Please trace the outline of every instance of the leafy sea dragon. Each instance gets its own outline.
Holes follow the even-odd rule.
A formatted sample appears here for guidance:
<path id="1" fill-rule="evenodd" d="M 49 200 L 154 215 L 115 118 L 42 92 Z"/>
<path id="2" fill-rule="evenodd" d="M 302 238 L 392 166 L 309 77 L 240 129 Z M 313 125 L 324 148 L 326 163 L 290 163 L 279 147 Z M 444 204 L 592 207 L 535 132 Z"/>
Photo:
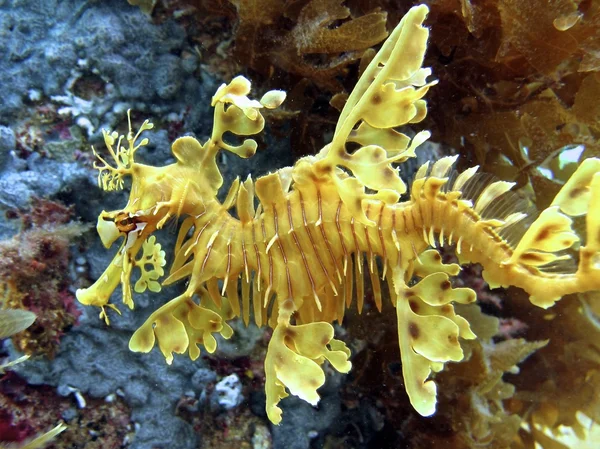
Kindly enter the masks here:
<path id="1" fill-rule="evenodd" d="M 124 175 L 132 178 L 130 199 L 124 208 L 100 213 L 97 229 L 106 248 L 122 236 L 123 243 L 103 275 L 90 287 L 76 292 L 80 303 L 101 307 L 101 317 L 108 322 L 107 307 L 117 310 L 108 300 L 116 287 L 121 283 L 123 302 L 133 309 L 130 279 L 134 267 L 140 270 L 134 289 L 160 291 L 166 256 L 152 234 L 170 219 L 181 219 L 170 272 L 162 286 L 187 279 L 185 291 L 152 313 L 131 338 L 129 346 L 132 351 L 149 352 L 157 342 L 168 363 L 186 350 L 192 359 L 199 358 L 201 344 L 210 354 L 216 350 L 215 332 L 228 339 L 233 332 L 227 321 L 240 315 L 247 325 L 252 314 L 257 326 L 267 324 L 274 329 L 265 360 L 266 413 L 273 424 L 281 422 L 280 400 L 291 393 L 315 405 L 319 399 L 317 389 L 326 381 L 322 365 L 326 359 L 338 372 L 350 371 L 349 348 L 334 337 L 333 321 L 340 321 L 355 299 L 359 311 L 363 306 L 365 274 L 370 277 L 376 308 L 382 307 L 380 278 L 387 282 L 396 315 L 405 388 L 414 408 L 425 417 L 436 412 L 436 385 L 430 374 L 442 370 L 446 362 L 464 359 L 459 339 L 476 339 L 467 320 L 455 312 L 454 303 L 467 304 L 477 300 L 473 289 L 453 287 L 450 277 L 459 274 L 459 264 L 443 264 L 437 247 L 453 245 L 461 263 L 481 263 L 485 280 L 493 287 L 518 286 L 529 293 L 531 302 L 545 309 L 567 294 L 600 288 L 600 159 L 585 159 L 548 207 L 532 221 L 521 211 L 510 182 L 481 182 L 474 167 L 458 174 L 451 169 L 457 157 L 447 157 L 421 166 L 414 179 L 408 200 L 399 201 L 407 189 L 396 166 L 415 156 L 415 151 L 430 135 L 424 130 L 411 138 L 395 129 L 401 125 L 419 123 L 426 115 L 425 93 L 436 83 L 426 81 L 432 70 L 422 67 L 429 30 L 422 25 L 429 9 L 419 5 L 407 13 L 362 75 L 343 108 L 332 139 L 319 153 L 255 180 L 234 180 L 223 203 L 216 199 L 223 180 L 216 163 L 217 152 L 227 150 L 247 159 L 255 153 L 258 144 L 248 137 L 238 146 L 222 140 L 226 132 L 249 137 L 264 128 L 263 108 L 277 108 L 285 98 L 284 91 L 268 91 L 260 101 L 249 99 L 250 81 L 240 76 L 221 86 L 212 99 L 214 126 L 210 139 L 203 144 L 188 136 L 176 139 L 171 148 L 177 162 L 161 168 L 135 163 L 135 152 L 148 142 L 139 135 L 153 126 L 146 121 L 135 135 L 130 128 L 126 137 L 104 131 L 104 138 L 114 166 L 98 155 L 99 185 L 107 191 L 122 188 Z M 584 246 L 572 228 L 572 218 L 587 214 L 587 238 Z M 570 271 L 561 263 L 579 253 L 578 266 Z"/>

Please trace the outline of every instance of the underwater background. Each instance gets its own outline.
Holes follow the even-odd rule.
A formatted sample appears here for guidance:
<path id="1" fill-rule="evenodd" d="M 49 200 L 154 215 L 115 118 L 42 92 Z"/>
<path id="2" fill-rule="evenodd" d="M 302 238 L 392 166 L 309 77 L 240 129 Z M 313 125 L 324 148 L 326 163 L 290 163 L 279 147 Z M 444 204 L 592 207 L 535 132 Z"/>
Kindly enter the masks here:
<path id="1" fill-rule="evenodd" d="M 219 86 L 240 74 L 251 80 L 257 97 L 273 88 L 288 91 L 282 108 L 265 113 L 268 122 L 256 155 L 246 161 L 228 153 L 217 162 L 225 180 L 221 200 L 236 177 L 259 176 L 315 153 L 331 138 L 341 106 L 380 44 L 415 2 L 384 0 L 0 0 L 0 302 L 0 448 L 130 448 L 135 449 L 252 448 L 297 449 L 320 448 L 600 448 L 597 423 L 600 419 L 600 296 L 596 291 L 572 295 L 546 310 L 533 306 L 519 288 L 489 290 L 477 265 L 464 267 L 457 282 L 477 291 L 479 309 L 461 310 L 479 340 L 461 342 L 467 357 L 438 374 L 438 413 L 426 419 L 413 410 L 404 389 L 393 308 L 377 311 L 368 285 L 364 311 L 349 310 L 335 334 L 351 348 L 353 370 L 345 376 L 329 368 L 317 408 L 291 395 L 280 404 L 286 414 L 280 426 L 271 424 L 264 411 L 264 359 L 271 331 L 234 319 L 232 339 L 219 339 L 217 351 L 194 360 L 178 355 L 170 366 L 157 348 L 145 355 L 128 350 L 130 336 L 158 306 L 182 290 L 182 284 L 136 295 L 136 309 L 109 310 L 110 326 L 98 317 L 98 308 L 80 306 L 74 293 L 99 278 L 116 251 L 104 248 L 94 226 L 100 213 L 126 205 L 128 190 L 107 193 L 99 188 L 91 146 L 104 153 L 103 128 L 127 134 L 127 110 L 136 129 L 148 118 L 155 127 L 143 133 L 150 143 L 135 157 L 158 167 L 172 162 L 171 142 L 184 134 L 206 140 L 212 128 L 211 98 Z M 540 210 L 545 208 L 583 159 L 600 155 L 600 1 L 580 0 L 430 0 L 426 25 L 431 31 L 425 63 L 439 83 L 428 92 L 429 116 L 409 133 L 430 129 L 433 141 L 420 148 L 417 161 L 404 163 L 402 174 L 408 181 L 421 162 L 459 153 L 459 168 L 480 164 L 485 173 L 516 183 L 521 193 Z M 169 263 L 178 228 L 171 221 L 157 234 Z M 11 365 L 24 354 L 31 357 Z M 575 227 L 584 234 L 583 221 Z"/>

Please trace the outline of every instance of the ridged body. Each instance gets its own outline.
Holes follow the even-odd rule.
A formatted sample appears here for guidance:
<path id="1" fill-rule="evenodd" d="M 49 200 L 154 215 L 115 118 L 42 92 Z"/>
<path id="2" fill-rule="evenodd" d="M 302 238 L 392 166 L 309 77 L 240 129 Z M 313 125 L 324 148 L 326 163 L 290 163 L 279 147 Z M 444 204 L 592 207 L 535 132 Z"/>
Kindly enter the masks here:
<path id="1" fill-rule="evenodd" d="M 234 313 L 247 319 L 251 307 L 260 326 L 267 317 L 265 304 L 270 306 L 274 296 L 280 300 L 292 299 L 298 312 L 297 322 L 328 321 L 341 320 L 353 299 L 357 299 L 359 310 L 363 306 L 364 276 L 368 276 L 375 285 L 376 302 L 379 308 L 381 299 L 379 283 L 380 274 L 369 275 L 379 270 L 377 258 L 386 272 L 393 266 L 406 271 L 425 249 L 442 239 L 447 243 L 457 243 L 478 262 L 498 264 L 509 259 L 513 249 L 489 228 L 480 226 L 482 219 L 471 210 L 458 208 L 445 193 L 438 192 L 432 200 L 416 192 L 409 201 L 388 205 L 380 201 L 370 201 L 363 205 L 366 215 L 374 224 L 366 225 L 356 220 L 344 204 L 333 183 L 318 183 L 294 184 L 292 191 L 284 192 L 278 177 L 276 173 L 258 181 L 257 190 L 262 213 L 245 223 L 223 209 L 220 214 L 204 214 L 194 221 L 194 231 L 180 251 L 186 253 L 192 244 L 194 257 L 175 278 L 189 275 L 194 285 L 227 280 L 227 296 L 237 302 L 237 281 L 241 279 L 243 292 L 252 293 L 253 306 L 244 305 L 244 293 L 241 307 L 234 305 Z M 261 198 L 261 191 L 268 192 L 268 198 Z M 243 288 L 249 280 L 253 288 Z"/>

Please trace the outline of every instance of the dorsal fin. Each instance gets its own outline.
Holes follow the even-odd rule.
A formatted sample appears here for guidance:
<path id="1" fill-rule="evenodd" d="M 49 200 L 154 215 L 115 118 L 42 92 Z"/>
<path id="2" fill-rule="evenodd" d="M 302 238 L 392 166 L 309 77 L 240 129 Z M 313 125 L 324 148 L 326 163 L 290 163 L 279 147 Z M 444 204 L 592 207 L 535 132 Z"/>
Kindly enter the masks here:
<path id="1" fill-rule="evenodd" d="M 420 167 L 411 188 L 413 199 L 420 196 L 431 197 L 439 191 L 446 194 L 460 192 L 459 198 L 478 217 L 492 228 L 514 252 L 520 246 L 525 245 L 524 238 L 531 226 L 540 216 L 533 203 L 520 193 L 511 190 L 516 183 L 502 181 L 487 173 L 478 173 L 478 167 L 472 167 L 461 172 L 454 170 L 450 171 L 452 163 L 457 159 L 453 157 L 445 157 L 431 165 L 428 161 Z M 561 248 L 551 247 L 556 251 L 539 258 L 537 266 L 544 271 L 569 273 L 574 271 L 574 260 L 562 251 L 575 242 L 573 234 L 564 235 L 568 240 L 563 239 Z M 589 169 L 583 168 L 581 178 L 587 181 Z M 563 220 L 565 232 L 571 224 Z M 574 189 L 571 184 L 563 189 Z"/>
<path id="2" fill-rule="evenodd" d="M 239 218 L 242 223 L 248 223 L 252 221 L 255 215 L 254 198 L 254 184 L 250 176 L 239 186 L 239 190 L 237 198 L 236 211 Z"/>

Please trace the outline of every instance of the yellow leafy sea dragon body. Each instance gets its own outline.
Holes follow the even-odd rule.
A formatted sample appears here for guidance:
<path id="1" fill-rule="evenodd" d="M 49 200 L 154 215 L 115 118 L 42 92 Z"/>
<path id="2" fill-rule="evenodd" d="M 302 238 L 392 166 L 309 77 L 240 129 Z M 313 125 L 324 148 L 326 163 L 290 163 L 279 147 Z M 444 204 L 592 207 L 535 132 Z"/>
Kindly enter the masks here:
<path id="1" fill-rule="evenodd" d="M 547 208 L 532 222 L 512 204 L 511 182 L 480 183 L 474 167 L 458 174 L 451 170 L 456 157 L 446 157 L 418 169 L 407 201 L 399 201 L 407 189 L 395 165 L 415 156 L 415 149 L 430 136 L 422 131 L 411 139 L 394 128 L 423 120 L 426 114 L 425 94 L 434 83 L 426 80 L 431 70 L 422 67 L 429 31 L 422 25 L 428 11 L 423 5 L 410 9 L 364 72 L 343 109 L 332 140 L 318 154 L 255 180 L 234 181 L 223 203 L 216 198 L 223 181 L 215 160 L 220 149 L 248 158 L 256 152 L 256 141 L 247 138 L 238 147 L 222 140 L 227 131 L 242 137 L 259 133 L 265 125 L 260 109 L 278 107 L 286 95 L 280 91 L 270 91 L 259 101 L 248 98 L 251 83 L 242 76 L 219 88 L 212 101 L 215 118 L 212 136 L 203 145 L 190 136 L 177 139 L 171 147 L 177 162 L 161 168 L 135 163 L 134 154 L 147 140 L 137 143 L 140 133 L 152 126 L 146 121 L 136 135 L 119 136 L 105 131 L 105 140 L 116 167 L 99 157 L 99 184 L 106 190 L 121 188 L 125 174 L 132 177 L 131 195 L 125 208 L 100 214 L 97 231 L 106 247 L 122 236 L 123 244 L 104 274 L 92 286 L 76 293 L 80 302 L 101 307 L 101 316 L 108 320 L 106 307 L 115 288 L 121 283 L 124 303 L 133 309 L 130 277 L 134 267 L 142 270 L 134 290 L 161 290 L 158 278 L 163 274 L 164 254 L 152 233 L 172 218 L 182 219 L 170 273 L 161 285 L 187 279 L 186 291 L 157 309 L 134 334 L 129 345 L 132 351 L 149 352 L 156 343 L 170 364 L 174 353 L 188 352 L 192 360 L 200 356 L 199 344 L 212 353 L 216 348 L 215 332 L 229 338 L 233 331 L 226 321 L 240 315 L 247 324 L 251 315 L 259 326 L 267 324 L 274 329 L 265 360 L 267 415 L 274 424 L 282 421 L 278 402 L 290 392 L 315 405 L 319 399 L 317 390 L 326 380 L 321 364 L 326 360 L 341 373 L 350 371 L 349 348 L 334 337 L 333 321 L 341 322 L 345 311 L 355 300 L 360 311 L 363 306 L 365 275 L 371 280 L 376 307 L 381 309 L 381 278 L 387 282 L 397 317 L 400 350 L 406 390 L 415 409 L 424 416 L 435 413 L 436 386 L 429 374 L 442 370 L 446 362 L 463 360 L 459 339 L 476 339 L 467 320 L 456 314 L 453 304 L 476 301 L 474 290 L 453 287 L 450 278 L 460 271 L 458 264 L 443 264 L 436 247 L 454 245 L 461 262 L 480 263 L 490 287 L 515 285 L 529 292 L 532 303 L 548 308 L 563 295 L 600 288 L 600 159 L 586 159 Z M 573 256 L 565 252 L 579 242 L 570 217 L 587 214 L 587 240 L 579 249 L 578 267 L 570 272 L 560 269 L 562 260 Z"/>

